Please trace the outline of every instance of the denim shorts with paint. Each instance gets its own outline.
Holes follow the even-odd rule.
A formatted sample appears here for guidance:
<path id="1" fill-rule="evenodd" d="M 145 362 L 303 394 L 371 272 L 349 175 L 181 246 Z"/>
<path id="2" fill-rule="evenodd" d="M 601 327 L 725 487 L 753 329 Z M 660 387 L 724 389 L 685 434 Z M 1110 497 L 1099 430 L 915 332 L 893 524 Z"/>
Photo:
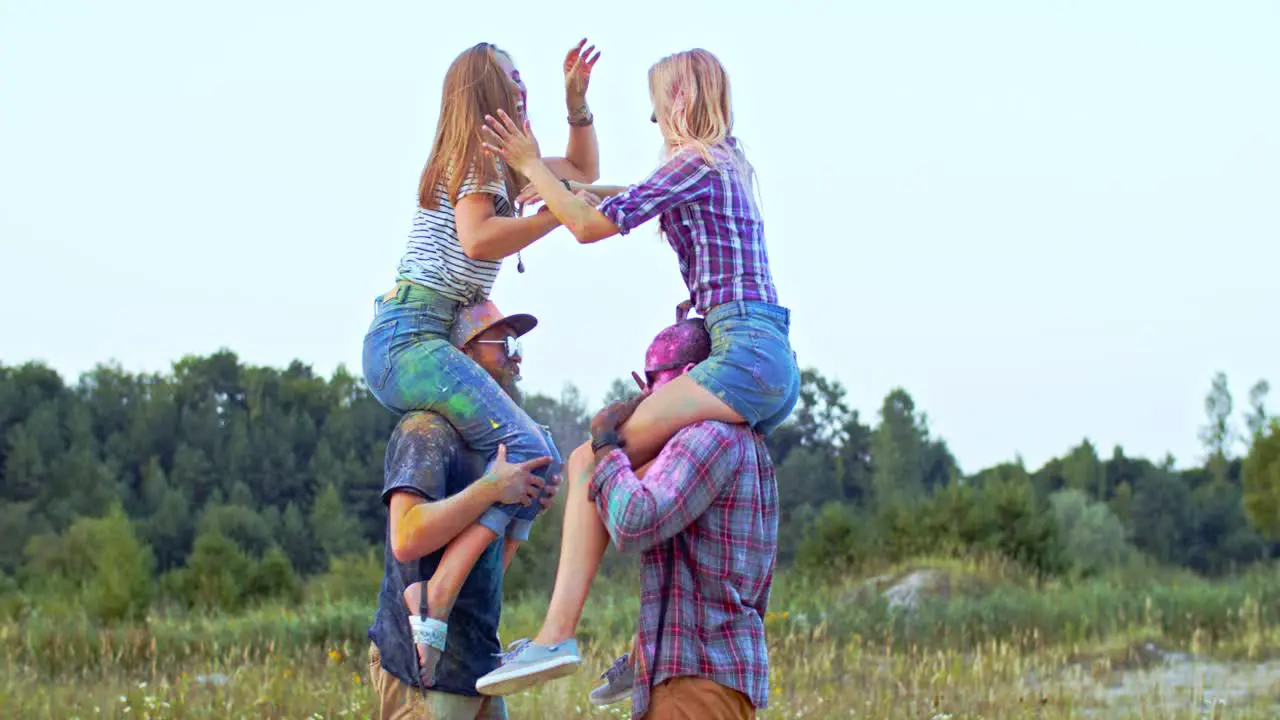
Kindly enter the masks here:
<path id="1" fill-rule="evenodd" d="M 796 358 L 789 341 L 790 314 L 788 309 L 771 303 L 738 300 L 715 306 L 706 313 L 704 320 L 711 339 L 711 353 L 708 359 L 692 368 L 689 374 L 698 384 L 712 392 L 746 420 L 751 427 L 766 435 L 771 433 L 788 418 L 799 400 L 800 374 Z"/>
<path id="2" fill-rule="evenodd" d="M 562 460 L 548 432 L 528 415 L 485 370 L 449 342 L 449 331 L 460 303 L 420 286 L 403 284 L 394 296 L 375 298 L 375 315 L 363 341 L 363 375 L 368 388 L 380 404 L 399 415 L 412 411 L 430 411 L 445 417 L 474 451 L 483 455 L 491 466 L 500 444 L 505 444 L 508 462 L 518 463 L 547 455 L 553 462 L 533 472 L 544 479 L 560 471 Z M 500 536 L 526 541 L 532 521 L 541 511 L 542 492 L 529 506 L 496 504 L 481 516 L 479 522 Z"/>

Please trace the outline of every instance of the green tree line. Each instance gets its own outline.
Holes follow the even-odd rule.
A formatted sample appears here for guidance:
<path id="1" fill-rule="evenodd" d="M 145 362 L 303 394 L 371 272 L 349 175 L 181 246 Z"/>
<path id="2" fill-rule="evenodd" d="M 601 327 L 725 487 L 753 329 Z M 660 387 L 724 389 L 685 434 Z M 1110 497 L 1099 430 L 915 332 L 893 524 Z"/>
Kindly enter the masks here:
<path id="1" fill-rule="evenodd" d="M 385 445 L 395 421 L 343 367 L 326 380 L 298 361 L 283 369 L 247 365 L 225 349 L 205 357 L 185 357 L 165 373 L 141 374 L 102 364 L 71 385 L 44 364 L 0 365 L 0 595 L 13 614 L 42 606 L 12 598 L 58 598 L 103 619 L 140 618 L 158 601 L 195 610 L 232 610 L 265 598 L 300 600 L 304 583 L 341 595 L 344 584 L 377 583 L 386 514 L 380 499 Z M 1215 376 L 1205 402 L 1204 465 L 1178 471 L 1169 457 L 1155 463 L 1114 448 L 1105 459 L 1087 439 L 1036 470 L 1017 460 L 966 474 L 905 389 L 892 390 L 871 423 L 850 407 L 841 383 L 808 368 L 796 412 L 768 441 L 777 470 L 782 512 L 780 556 L 784 564 L 826 568 L 933 554 L 998 554 L 1046 576 L 1081 576 L 1133 561 L 1181 567 L 1212 576 L 1276 556 L 1280 534 L 1280 424 L 1266 411 L 1267 384 L 1254 385 L 1240 431 L 1225 375 Z M 559 505 L 540 520 L 507 577 L 508 593 L 549 589 L 559 549 Z M 568 384 L 558 398 L 530 394 L 525 407 L 549 427 L 565 455 L 586 437 L 591 409 L 579 390 Z M 635 564 L 611 554 L 606 571 L 626 573 Z M 629 383 L 619 379 L 605 400 L 627 395 Z"/>

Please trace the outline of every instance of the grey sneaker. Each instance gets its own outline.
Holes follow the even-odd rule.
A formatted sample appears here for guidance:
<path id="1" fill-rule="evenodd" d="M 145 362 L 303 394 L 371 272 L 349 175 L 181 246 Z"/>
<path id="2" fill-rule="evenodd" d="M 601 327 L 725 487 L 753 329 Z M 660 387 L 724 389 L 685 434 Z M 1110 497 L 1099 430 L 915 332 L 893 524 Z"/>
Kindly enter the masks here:
<path id="1" fill-rule="evenodd" d="M 581 662 L 575 639 L 570 639 L 550 646 L 537 644 L 527 640 L 514 641 L 509 651 L 503 654 L 501 666 L 477 680 L 476 690 L 483 695 L 503 696 L 515 693 L 537 684 L 572 674 L 577 671 Z"/>
<path id="2" fill-rule="evenodd" d="M 631 694 L 635 679 L 634 667 L 630 660 L 630 655 L 627 653 L 618 658 L 600 677 L 605 680 L 605 684 L 594 689 L 590 695 L 591 702 L 597 706 L 606 706 L 628 698 Z"/>

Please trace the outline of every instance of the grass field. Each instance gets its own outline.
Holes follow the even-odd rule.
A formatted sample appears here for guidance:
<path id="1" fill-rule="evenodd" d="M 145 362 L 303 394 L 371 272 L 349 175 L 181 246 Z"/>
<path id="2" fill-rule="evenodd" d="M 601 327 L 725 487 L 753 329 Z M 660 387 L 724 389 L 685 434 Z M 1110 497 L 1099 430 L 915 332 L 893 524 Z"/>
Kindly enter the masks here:
<path id="1" fill-rule="evenodd" d="M 855 579 L 822 582 L 784 573 L 778 580 L 767 623 L 772 667 L 770 707 L 760 717 L 791 718 L 1275 718 L 1280 715 L 1280 574 L 1275 568 L 1216 583 L 1187 576 L 1131 577 L 1038 587 L 1008 567 L 930 559 Z M 373 609 L 366 602 L 306 603 L 304 611 L 268 606 L 237 617 L 154 616 L 145 626 L 94 629 L 84 622 L 45 618 L 36 609 L 19 622 L 0 626 L 3 678 L 0 682 L 0 717 L 30 718 L 369 718 L 375 705 L 369 681 L 366 632 Z M 600 671 L 631 642 L 637 606 L 630 588 L 604 584 L 591 597 L 580 638 L 589 661 L 582 674 L 509 698 L 512 718 L 627 717 L 629 702 L 598 711 L 585 699 Z M 509 603 L 504 613 L 502 640 L 532 635 L 546 605 L 539 597 Z M 893 608 L 886 598 L 902 597 L 911 586 L 918 590 L 914 605 Z"/>

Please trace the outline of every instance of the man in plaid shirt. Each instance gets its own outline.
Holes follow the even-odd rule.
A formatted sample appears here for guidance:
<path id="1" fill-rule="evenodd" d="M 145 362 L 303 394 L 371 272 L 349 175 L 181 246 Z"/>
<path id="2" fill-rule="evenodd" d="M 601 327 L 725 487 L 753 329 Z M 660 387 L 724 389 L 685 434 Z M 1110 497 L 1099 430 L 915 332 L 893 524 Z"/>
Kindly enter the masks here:
<path id="1" fill-rule="evenodd" d="M 610 445 L 599 449 L 588 492 L 615 545 L 621 552 L 641 552 L 641 609 L 635 651 L 629 660 L 624 655 L 605 676 L 609 683 L 592 695 L 595 701 L 608 694 L 610 685 L 624 687 L 632 673 L 632 718 L 750 718 L 767 705 L 769 665 L 763 623 L 774 571 L 777 545 L 778 501 L 774 469 L 763 437 L 746 426 L 707 421 L 681 429 L 637 478 L 625 453 Z M 710 354 L 710 340 L 701 320 L 683 320 L 659 333 L 646 356 L 647 385 L 653 389 L 683 374 Z M 635 400 L 606 407 L 592 422 L 593 436 L 618 428 L 636 406 Z"/>

